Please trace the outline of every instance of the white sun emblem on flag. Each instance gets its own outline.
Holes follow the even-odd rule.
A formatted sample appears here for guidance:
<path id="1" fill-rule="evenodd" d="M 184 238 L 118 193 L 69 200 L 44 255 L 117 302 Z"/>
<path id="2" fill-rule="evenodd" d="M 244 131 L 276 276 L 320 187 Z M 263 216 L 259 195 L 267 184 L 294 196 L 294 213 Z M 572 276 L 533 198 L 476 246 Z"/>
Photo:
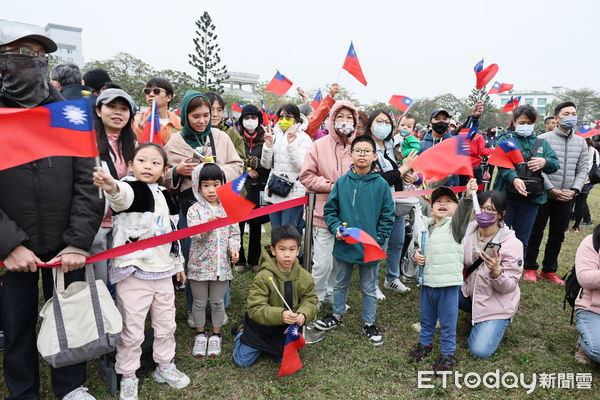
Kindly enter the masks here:
<path id="1" fill-rule="evenodd" d="M 296 325 L 292 330 L 291 334 L 295 337 L 296 336 L 298 336 L 298 328 Z"/>
<path id="2" fill-rule="evenodd" d="M 68 121 L 73 124 L 77 125 L 84 124 L 87 120 L 87 116 L 84 110 L 76 106 L 68 105 L 63 108 L 63 114 Z"/>

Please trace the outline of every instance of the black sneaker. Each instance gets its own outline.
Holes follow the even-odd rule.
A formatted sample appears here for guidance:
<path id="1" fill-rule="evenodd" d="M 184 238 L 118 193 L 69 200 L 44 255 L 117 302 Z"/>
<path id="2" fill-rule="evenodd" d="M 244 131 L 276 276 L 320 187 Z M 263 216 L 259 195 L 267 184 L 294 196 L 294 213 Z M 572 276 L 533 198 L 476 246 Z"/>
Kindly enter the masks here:
<path id="1" fill-rule="evenodd" d="M 243 327 L 244 321 L 242 320 L 240 320 L 231 327 L 231 335 L 235 337 Z"/>
<path id="2" fill-rule="evenodd" d="M 383 338 L 380 332 L 377 327 L 373 324 L 372 325 L 368 325 L 364 324 L 363 331 L 370 341 L 374 346 L 379 346 L 383 344 Z"/>
<path id="3" fill-rule="evenodd" d="M 329 314 L 324 317 L 321 319 L 314 322 L 316 328 L 323 331 L 327 331 L 340 326 L 343 324 L 342 317 L 338 318 L 331 314 Z"/>
<path id="4" fill-rule="evenodd" d="M 438 374 L 437 375 L 442 375 L 437 373 L 439 372 L 451 370 L 454 365 L 456 364 L 456 360 L 454 356 L 450 355 L 442 355 L 444 354 L 440 355 L 436 361 L 433 366 L 434 373 Z"/>
<path id="5" fill-rule="evenodd" d="M 411 351 L 409 355 L 412 361 L 417 362 L 421 361 L 423 358 L 427 357 L 432 350 L 432 346 L 425 346 L 420 343 L 418 343 L 418 345 Z"/>

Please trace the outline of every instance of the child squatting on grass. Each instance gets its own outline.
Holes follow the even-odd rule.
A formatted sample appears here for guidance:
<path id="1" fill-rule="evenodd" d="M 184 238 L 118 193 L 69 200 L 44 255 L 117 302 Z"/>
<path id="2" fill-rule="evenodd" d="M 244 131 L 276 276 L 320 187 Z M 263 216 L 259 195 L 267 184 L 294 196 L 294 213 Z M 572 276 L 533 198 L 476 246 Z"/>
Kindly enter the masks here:
<path id="1" fill-rule="evenodd" d="M 157 382 L 166 383 L 175 388 L 182 389 L 190 383 L 190 378 L 177 369 L 173 361 L 175 354 L 176 342 L 174 336 L 176 325 L 175 319 L 176 311 L 174 302 L 175 298 L 172 276 L 176 275 L 180 282 L 186 282 L 183 270 L 183 257 L 178 254 L 179 247 L 170 242 L 156 247 L 113 258 L 110 263 L 108 274 L 109 281 L 116 285 L 117 305 L 123 320 L 123 328 L 117 347 L 115 370 L 122 375 L 120 386 L 120 400 L 138 400 L 138 380 L 135 374 L 140 365 L 141 345 L 144 339 L 144 327 L 147 314 L 150 309 L 154 328 L 153 357 L 158 365 L 153 375 Z M 93 176 L 94 185 L 103 189 L 113 212 L 113 246 L 117 247 L 126 243 L 172 232 L 172 226 L 176 226 L 179 209 L 167 189 L 156 184 L 166 171 L 167 156 L 164 150 L 156 144 L 145 143 L 134 149 L 133 160 L 128 163 L 134 177 L 117 181 L 101 167 L 96 167 Z"/>
<path id="2" fill-rule="evenodd" d="M 318 301 L 312 276 L 299 263 L 298 258 L 301 237 L 296 228 L 290 225 L 283 225 L 272 228 L 270 252 L 275 256 L 271 257 L 263 247 L 260 262 L 261 269 L 254 278 L 247 299 L 248 308 L 243 320 L 232 326 L 232 332 L 235 336 L 234 343 L 233 359 L 236 365 L 243 368 L 253 365 L 261 353 L 265 352 L 275 360 L 281 361 L 286 337 L 285 332 L 291 323 L 302 327 L 307 321 L 311 321 L 316 317 Z M 274 286 L 275 285 L 293 311 L 289 312 Z"/>
<path id="3" fill-rule="evenodd" d="M 221 332 L 225 317 L 224 299 L 229 280 L 233 279 L 232 264 L 237 262 L 239 258 L 240 240 L 240 233 L 238 224 L 233 224 L 192 236 L 189 256 L 187 276 L 193 297 L 192 315 L 197 334 L 194 341 L 193 356 L 218 356 L 221 352 L 222 339 Z M 198 225 L 226 217 L 225 211 L 219 200 L 216 190 L 224 183 L 225 175 L 219 166 L 214 163 L 204 163 L 195 167 L 192 173 L 192 189 L 197 202 L 190 207 L 187 214 L 187 220 L 188 226 Z M 213 334 L 209 339 L 205 332 L 205 326 L 206 318 L 205 313 L 207 302 L 210 302 Z"/>
<path id="4" fill-rule="evenodd" d="M 444 186 L 436 188 L 433 192 L 431 198 L 432 205 L 431 212 L 432 217 L 423 217 L 426 230 L 425 249 L 418 249 L 413 256 L 417 263 L 424 266 L 423 275 L 423 282 L 420 293 L 420 320 L 421 330 L 418 344 L 410 354 L 412 361 L 420 361 L 431 353 L 436 324 L 439 318 L 441 329 L 441 353 L 433 366 L 434 373 L 450 370 L 456 362 L 454 355 L 456 344 L 456 329 L 458 309 L 458 297 L 460 288 L 463 282 L 464 251 L 461 243 L 467 230 L 473 206 L 472 201 L 472 193 L 477 190 L 477 180 L 473 178 L 468 181 L 466 192 L 459 202 L 454 192 L 449 188 Z M 421 243 L 422 233 L 418 233 L 418 243 Z"/>

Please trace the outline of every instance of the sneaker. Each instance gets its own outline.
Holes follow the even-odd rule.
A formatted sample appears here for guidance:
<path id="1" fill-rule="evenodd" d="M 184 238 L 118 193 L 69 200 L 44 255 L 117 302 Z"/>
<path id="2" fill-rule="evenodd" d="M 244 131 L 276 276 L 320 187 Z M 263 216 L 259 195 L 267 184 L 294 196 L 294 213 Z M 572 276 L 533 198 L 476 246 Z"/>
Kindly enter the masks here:
<path id="1" fill-rule="evenodd" d="M 139 378 L 135 377 L 122 377 L 120 385 L 120 395 L 119 400 L 138 400 L 138 388 Z"/>
<path id="2" fill-rule="evenodd" d="M 402 293 L 410 291 L 410 288 L 406 286 L 397 278 L 390 282 L 384 281 L 384 288 L 398 292 Z"/>
<path id="3" fill-rule="evenodd" d="M 564 281 L 558 277 L 556 273 L 548 273 L 540 272 L 539 277 L 540 279 L 545 280 L 549 280 L 553 282 L 554 283 L 561 285 L 566 285 Z"/>
<path id="4" fill-rule="evenodd" d="M 579 225 L 588 226 L 592 226 L 593 224 L 593 222 L 591 221 L 584 221 Z"/>
<path id="5" fill-rule="evenodd" d="M 221 351 L 222 338 L 221 335 L 217 335 L 213 334 L 208 340 L 208 348 L 207 353 L 206 351 L 207 356 L 216 356 L 220 355 Z"/>
<path id="6" fill-rule="evenodd" d="M 245 272 L 245 265 L 239 264 L 241 265 L 236 265 L 234 268 L 235 272 L 241 273 Z"/>
<path id="7" fill-rule="evenodd" d="M 242 319 L 234 324 L 233 325 L 230 330 L 231 334 L 235 337 L 243 328 L 244 322 Z"/>
<path id="8" fill-rule="evenodd" d="M 188 313 L 187 323 L 189 327 L 194 329 L 196 328 L 195 325 L 192 313 L 189 310 Z"/>
<path id="9" fill-rule="evenodd" d="M 436 361 L 433 366 L 433 370 L 436 375 L 441 375 L 437 372 L 447 371 L 451 370 L 456 363 L 456 360 L 454 356 L 450 355 L 440 355 Z"/>
<path id="10" fill-rule="evenodd" d="M 369 325 L 365 324 L 363 328 L 363 332 L 374 346 L 379 346 L 383 344 L 383 338 L 380 332 L 377 327 L 373 324 Z"/>
<path id="11" fill-rule="evenodd" d="M 174 388 L 181 389 L 186 387 L 190 382 L 190 378 L 176 368 L 175 364 L 172 361 L 168 366 L 161 371 L 160 367 L 157 366 L 153 374 L 155 380 L 160 383 L 166 383 L 170 386 Z"/>
<path id="12" fill-rule="evenodd" d="M 67 394 L 67 395 L 63 397 L 63 400 L 95 400 L 95 397 L 94 397 L 88 393 L 88 388 L 81 386 L 80 386 Z"/>
<path id="13" fill-rule="evenodd" d="M 536 282 L 537 280 L 537 275 L 536 270 L 532 270 L 526 269 L 524 274 L 523 279 L 527 281 Z"/>
<path id="14" fill-rule="evenodd" d="M 228 321 L 229 321 L 227 313 L 224 310 L 224 313 L 223 326 L 227 325 Z"/>
<path id="15" fill-rule="evenodd" d="M 341 317 L 339 318 L 331 314 L 326 315 L 326 316 L 319 320 L 315 321 L 315 327 L 320 330 L 327 331 L 340 326 L 344 323 Z"/>
<path id="16" fill-rule="evenodd" d="M 421 327 L 420 322 L 417 322 L 412 324 L 412 328 L 415 332 L 420 333 L 421 331 Z"/>
<path id="17" fill-rule="evenodd" d="M 591 360 L 583 350 L 580 344 L 578 343 L 575 350 L 574 356 L 577 362 L 587 365 L 591 364 Z"/>
<path id="18" fill-rule="evenodd" d="M 422 345 L 419 341 L 418 345 L 408 354 L 413 362 L 420 362 L 423 358 L 427 357 L 432 350 L 432 346 L 426 346 Z"/>
<path id="19" fill-rule="evenodd" d="M 579 233 L 580 231 L 580 229 L 579 228 L 575 228 L 574 231 L 575 233 Z"/>
<path id="20" fill-rule="evenodd" d="M 205 333 L 198 333 L 195 337 L 193 349 L 193 356 L 201 357 L 206 356 L 207 352 L 207 348 L 208 340 Z"/>
<path id="21" fill-rule="evenodd" d="M 380 289 L 378 285 L 376 287 L 376 294 L 377 300 L 384 301 L 382 300 L 386 300 L 386 297 Z"/>

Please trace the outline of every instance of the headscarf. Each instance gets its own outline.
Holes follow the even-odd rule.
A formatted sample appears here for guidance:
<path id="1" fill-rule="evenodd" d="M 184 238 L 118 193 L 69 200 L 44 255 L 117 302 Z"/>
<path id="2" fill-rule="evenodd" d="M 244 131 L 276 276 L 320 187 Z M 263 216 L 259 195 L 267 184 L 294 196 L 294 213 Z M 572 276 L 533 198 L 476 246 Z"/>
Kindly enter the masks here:
<path id="1" fill-rule="evenodd" d="M 210 101 L 207 96 L 200 92 L 192 90 L 188 90 L 184 96 L 181 105 L 181 113 L 180 118 L 182 127 L 181 134 L 186 143 L 193 149 L 199 146 L 203 146 L 206 142 L 206 138 L 211 131 L 211 122 L 210 115 L 207 126 L 203 132 L 195 132 L 188 124 L 188 105 L 195 97 L 203 97 L 210 105 Z"/>

